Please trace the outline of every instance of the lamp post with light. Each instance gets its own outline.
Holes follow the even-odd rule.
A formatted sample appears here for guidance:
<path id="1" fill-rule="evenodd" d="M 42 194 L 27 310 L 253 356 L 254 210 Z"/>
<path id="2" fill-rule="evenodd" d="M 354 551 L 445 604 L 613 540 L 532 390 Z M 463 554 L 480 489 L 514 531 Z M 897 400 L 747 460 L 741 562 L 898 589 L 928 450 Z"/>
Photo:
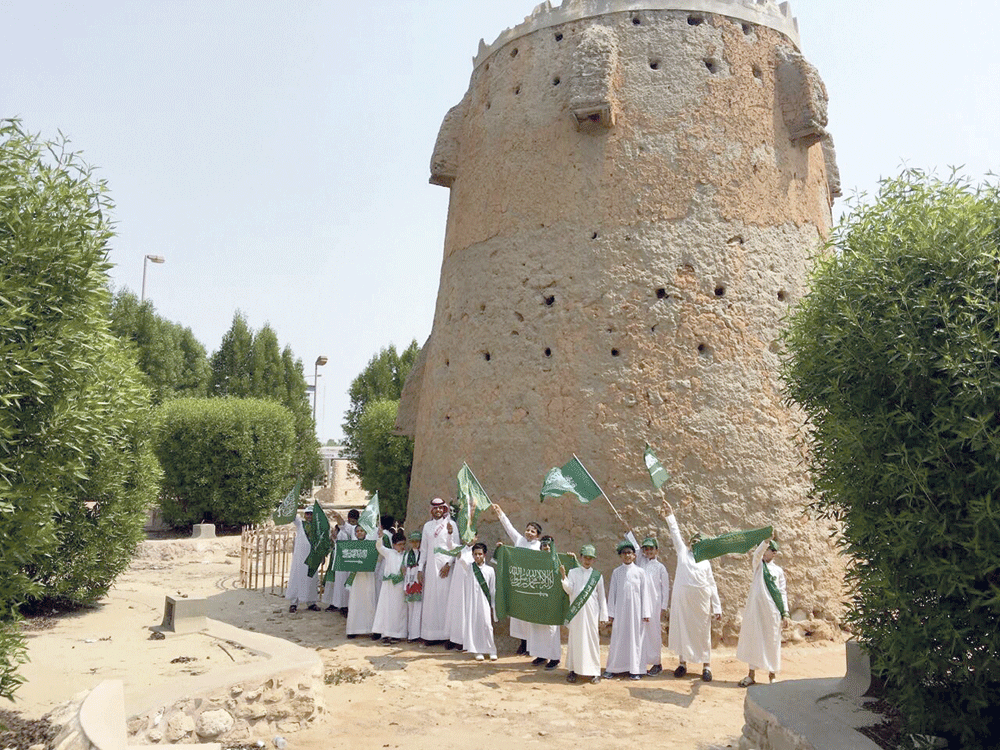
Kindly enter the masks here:
<path id="1" fill-rule="evenodd" d="M 148 263 L 150 261 L 157 264 L 162 264 L 166 261 L 164 257 L 155 255 L 148 254 L 144 257 L 142 286 L 141 297 L 141 302 L 144 302 L 146 291 L 146 278 Z"/>
<path id="2" fill-rule="evenodd" d="M 316 418 L 316 408 L 318 396 L 318 368 L 327 364 L 329 358 L 321 355 L 316 358 L 314 369 L 313 400 L 314 401 L 313 408 L 313 420 L 315 426 Z"/>

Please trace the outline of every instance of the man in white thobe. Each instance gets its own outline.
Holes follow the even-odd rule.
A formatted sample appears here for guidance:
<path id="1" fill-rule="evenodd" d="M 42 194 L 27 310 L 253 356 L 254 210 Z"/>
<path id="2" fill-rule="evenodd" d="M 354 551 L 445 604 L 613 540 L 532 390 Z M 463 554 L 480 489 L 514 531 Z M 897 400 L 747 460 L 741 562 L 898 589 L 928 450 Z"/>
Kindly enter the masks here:
<path id="1" fill-rule="evenodd" d="M 577 607 L 576 613 L 569 619 L 566 652 L 567 681 L 574 684 L 579 676 L 589 677 L 591 682 L 596 684 L 601 680 L 599 622 L 608 622 L 608 611 L 603 578 L 592 566 L 597 556 L 594 545 L 584 545 L 580 551 L 580 566 L 567 572 L 560 566 L 563 588 L 569 597 L 571 608 Z M 581 605 L 577 603 L 577 599 L 586 589 L 590 589 Z"/>
<path id="2" fill-rule="evenodd" d="M 464 579 L 466 616 L 462 618 L 463 630 L 461 638 L 466 651 L 474 656 L 477 661 L 483 661 L 487 655 L 491 661 L 497 660 L 497 652 L 493 631 L 493 624 L 496 620 L 495 608 L 496 588 L 495 570 L 486 564 L 487 545 L 478 542 L 473 545 L 464 547 L 458 561 L 460 569 L 464 569 Z"/>
<path id="3" fill-rule="evenodd" d="M 777 543 L 772 539 L 761 542 L 752 554 L 754 575 L 743 617 L 736 654 L 738 659 L 749 664 L 749 674 L 738 683 L 742 688 L 754 684 L 756 669 L 766 669 L 769 673 L 769 682 L 774 682 L 776 674 L 780 669 L 781 631 L 783 622 L 787 615 L 786 579 L 782 568 L 772 561 L 778 550 Z M 771 585 L 767 585 L 769 576 Z"/>
<path id="4" fill-rule="evenodd" d="M 425 523 L 422 531 L 418 580 L 423 585 L 423 595 L 420 636 L 429 643 L 448 640 L 449 636 L 446 624 L 448 594 L 451 582 L 449 576 L 455 559 L 445 553 L 461 545 L 456 525 L 450 521 L 446 503 L 440 498 L 435 498 L 431 503 L 431 520 Z"/>
<path id="5" fill-rule="evenodd" d="M 711 655 L 711 618 L 721 620 L 721 605 L 710 561 L 696 562 L 693 554 L 682 538 L 673 510 L 667 503 L 667 522 L 672 543 L 675 549 L 677 562 L 670 610 L 668 647 L 679 655 L 679 664 L 674 673 L 675 677 L 682 677 L 687 674 L 687 661 L 703 663 L 702 679 L 708 683 L 713 679 L 710 667 Z M 700 535 L 696 534 L 691 539 L 692 543 L 700 539 Z"/>
<path id="6" fill-rule="evenodd" d="M 542 528 L 539 523 L 532 521 L 527 524 L 523 535 L 518 532 L 499 506 L 494 503 L 492 507 L 511 541 L 515 547 L 536 550 L 540 550 L 540 539 Z M 531 623 L 511 617 L 510 622 L 510 636 L 522 640 L 517 650 L 518 655 L 526 653 L 527 649 L 527 639 L 529 635 Z"/>
<path id="7" fill-rule="evenodd" d="M 316 603 L 318 596 L 318 578 L 316 574 L 309 576 L 306 559 L 311 551 L 311 545 L 305 530 L 303 519 L 296 516 L 293 522 L 296 531 L 290 568 L 288 585 L 285 592 L 285 597 L 290 603 L 289 612 L 295 613 L 299 603 L 307 604 L 310 610 L 320 610 Z M 313 510 L 306 510 L 304 514 L 305 523 L 312 523 Z"/>
<path id="8" fill-rule="evenodd" d="M 635 562 L 636 557 L 634 545 L 623 541 L 617 548 L 622 564 L 613 571 L 610 583 L 607 602 L 609 620 L 613 626 L 604 677 L 610 678 L 617 674 L 627 672 L 632 680 L 639 680 L 645 673 L 642 658 L 642 624 L 649 622 L 653 613 L 652 606 L 652 595 L 646 574 Z"/>
<path id="9" fill-rule="evenodd" d="M 662 629 L 660 611 L 669 611 L 670 595 L 670 578 L 665 566 L 658 559 L 658 541 L 653 537 L 646 537 L 641 544 L 641 554 L 637 556 L 636 564 L 644 570 L 649 578 L 653 599 L 652 616 L 649 622 L 643 624 L 643 661 L 650 666 L 646 673 L 649 677 L 662 673 Z M 637 544 L 634 534 L 630 529 L 626 537 L 632 544 Z"/>

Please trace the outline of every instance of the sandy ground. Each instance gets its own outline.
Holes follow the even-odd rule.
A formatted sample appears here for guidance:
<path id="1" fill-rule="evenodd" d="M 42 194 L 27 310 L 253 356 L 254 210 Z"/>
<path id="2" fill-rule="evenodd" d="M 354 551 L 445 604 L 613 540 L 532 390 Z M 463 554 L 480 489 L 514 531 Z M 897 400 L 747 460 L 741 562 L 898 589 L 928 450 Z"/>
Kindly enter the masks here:
<path id="1" fill-rule="evenodd" d="M 146 541 L 133 563 L 98 608 L 55 618 L 51 627 L 27 631 L 31 660 L 22 673 L 29 679 L 13 704 L 0 699 L 0 705 L 36 719 L 75 694 L 106 679 L 124 680 L 127 704 L 129 697 L 204 671 L 254 657 L 195 634 L 172 636 L 162 641 L 149 641 L 150 627 L 160 624 L 165 595 L 207 598 L 208 616 L 240 627 L 284 638 L 320 652 L 330 683 L 325 689 L 327 712 L 312 728 L 286 737 L 291 748 L 399 748 L 437 750 L 443 747 L 537 747 L 578 749 L 581 741 L 595 747 L 621 745 L 700 749 L 734 747 L 742 728 L 744 691 L 735 684 L 747 672 L 730 647 L 716 650 L 713 660 L 714 682 L 671 676 L 676 660 L 665 650 L 663 675 L 638 682 L 617 680 L 569 685 L 561 668 L 549 672 L 531 666 L 526 658 L 512 655 L 510 638 L 500 640 L 501 658 L 496 663 L 476 663 L 470 656 L 416 644 L 382 645 L 366 639 L 346 640 L 344 618 L 338 614 L 303 610 L 291 615 L 278 595 L 239 589 L 238 536 L 211 541 Z M 845 663 L 843 644 L 804 644 L 784 647 L 782 680 L 843 675 Z M 335 676 L 353 676 L 358 682 L 334 680 Z"/>

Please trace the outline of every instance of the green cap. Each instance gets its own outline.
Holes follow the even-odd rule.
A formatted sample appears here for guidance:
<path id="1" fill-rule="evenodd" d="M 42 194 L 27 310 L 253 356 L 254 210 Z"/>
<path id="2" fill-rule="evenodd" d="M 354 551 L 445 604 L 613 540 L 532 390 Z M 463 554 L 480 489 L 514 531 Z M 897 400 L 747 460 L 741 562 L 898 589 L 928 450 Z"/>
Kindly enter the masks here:
<path id="1" fill-rule="evenodd" d="M 621 554 L 625 550 L 631 550 L 634 554 L 635 550 L 634 545 L 630 542 L 624 541 L 618 544 L 616 548 L 616 553 Z"/>
<path id="2" fill-rule="evenodd" d="M 645 548 L 646 547 L 658 548 L 658 544 L 656 539 L 652 537 L 647 537 L 641 542 L 641 547 Z"/>
<path id="3" fill-rule="evenodd" d="M 592 557 L 596 558 L 596 547 L 592 544 L 586 544 L 581 547 L 579 552 L 580 556 Z"/>
<path id="4" fill-rule="evenodd" d="M 769 541 L 768 546 L 772 551 L 777 552 L 779 551 L 779 547 L 776 541 L 772 539 L 770 540 Z"/>

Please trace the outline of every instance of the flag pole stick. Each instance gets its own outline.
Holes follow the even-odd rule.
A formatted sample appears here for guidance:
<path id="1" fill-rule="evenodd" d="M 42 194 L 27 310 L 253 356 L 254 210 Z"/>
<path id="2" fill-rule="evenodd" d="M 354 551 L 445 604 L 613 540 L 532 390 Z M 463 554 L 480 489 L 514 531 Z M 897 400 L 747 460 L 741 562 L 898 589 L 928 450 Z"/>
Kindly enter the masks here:
<path id="1" fill-rule="evenodd" d="M 612 503 L 601 487 L 596 481 L 579 458 L 574 453 L 572 458 L 576 459 L 587 475 L 597 488 L 601 491 L 601 495 L 604 496 L 610 507 L 621 522 L 627 526 L 627 524 Z"/>

